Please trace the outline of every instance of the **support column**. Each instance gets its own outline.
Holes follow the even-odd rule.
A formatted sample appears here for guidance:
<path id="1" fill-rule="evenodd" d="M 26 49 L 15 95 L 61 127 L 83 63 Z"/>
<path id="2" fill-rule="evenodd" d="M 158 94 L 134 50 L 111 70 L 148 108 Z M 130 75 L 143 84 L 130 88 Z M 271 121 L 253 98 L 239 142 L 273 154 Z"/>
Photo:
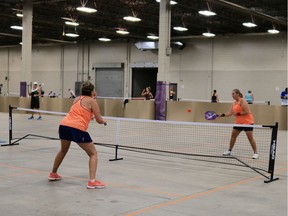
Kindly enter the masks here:
<path id="1" fill-rule="evenodd" d="M 158 63 L 158 75 L 157 80 L 166 82 L 167 80 L 167 72 L 169 71 L 170 65 L 170 59 L 171 51 L 172 51 L 170 46 L 171 20 L 171 11 L 170 0 L 161 0 L 160 4 L 159 15 L 159 42 Z"/>
<path id="2" fill-rule="evenodd" d="M 23 3 L 23 13 L 22 24 L 23 28 L 22 35 L 22 73 L 21 80 L 24 81 L 28 82 L 28 83 L 32 81 L 32 73 L 31 66 L 32 62 L 31 58 L 32 54 L 32 25 L 33 5 L 32 0 L 24 0 Z"/>

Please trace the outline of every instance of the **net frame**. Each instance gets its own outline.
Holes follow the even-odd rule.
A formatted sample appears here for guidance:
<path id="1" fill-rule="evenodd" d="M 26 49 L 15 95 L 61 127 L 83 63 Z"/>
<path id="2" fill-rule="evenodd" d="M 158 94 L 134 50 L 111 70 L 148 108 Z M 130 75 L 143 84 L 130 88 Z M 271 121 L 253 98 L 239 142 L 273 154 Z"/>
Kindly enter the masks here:
<path id="1" fill-rule="evenodd" d="M 276 180 L 279 178 L 274 178 L 274 170 L 276 158 L 278 123 L 274 125 L 240 125 L 234 124 L 212 123 L 190 122 L 164 121 L 127 118 L 105 117 L 105 119 L 109 120 L 109 138 L 104 140 L 98 134 L 97 138 L 97 142 L 94 142 L 95 145 L 100 145 L 115 148 L 114 158 L 109 161 L 121 160 L 124 159 L 119 157 L 119 150 L 135 151 L 137 152 L 155 154 L 161 156 L 173 156 L 196 160 L 220 163 L 242 166 L 249 168 L 266 178 L 265 183 L 271 182 Z M 175 150 L 165 143 L 167 142 L 171 142 L 171 136 L 166 139 L 162 136 L 160 142 L 165 144 L 160 147 L 150 144 L 158 138 L 154 137 L 145 140 L 141 140 L 145 145 L 144 147 L 140 145 L 137 146 L 137 141 L 142 137 L 138 134 L 128 134 L 125 125 L 131 124 L 136 128 L 138 132 L 140 131 L 138 127 L 142 128 L 144 137 L 148 136 L 151 129 L 151 125 L 156 125 L 152 130 L 158 129 L 160 133 L 167 133 L 167 129 L 166 126 L 176 126 L 178 135 L 182 135 L 198 127 L 225 128 L 230 128 L 235 126 L 240 127 L 252 127 L 261 130 L 267 130 L 271 131 L 269 146 L 266 158 L 269 164 L 264 164 L 264 168 L 260 166 L 252 164 L 245 158 L 235 155 L 229 157 L 215 154 L 214 152 L 206 154 L 195 152 L 190 151 L 190 146 L 187 146 L 183 140 L 184 145 Z M 0 146 L 5 146 L 18 145 L 20 140 L 30 137 L 35 137 L 47 139 L 59 140 L 59 138 L 48 136 L 43 136 L 38 134 L 28 133 L 20 137 L 16 138 L 13 137 L 13 110 L 47 114 L 55 114 L 64 116 L 68 113 L 39 110 L 34 110 L 9 106 L 9 143 Z M 102 130 L 104 130 L 104 127 L 99 127 L 98 123 L 93 126 L 88 128 L 98 131 L 100 135 Z M 211 134 L 206 134 L 204 141 L 207 137 L 207 143 L 211 142 L 211 135 L 216 132 L 211 132 Z M 181 138 L 177 137 L 177 144 L 182 144 Z M 204 146 L 203 137 L 201 137 L 201 141 Z M 196 139 L 195 144 L 200 141 Z M 176 141 L 173 139 L 172 143 Z M 226 162 L 221 161 L 222 159 Z M 91 134 L 89 130 L 87 131 Z M 154 142 L 159 142 L 158 140 Z"/>

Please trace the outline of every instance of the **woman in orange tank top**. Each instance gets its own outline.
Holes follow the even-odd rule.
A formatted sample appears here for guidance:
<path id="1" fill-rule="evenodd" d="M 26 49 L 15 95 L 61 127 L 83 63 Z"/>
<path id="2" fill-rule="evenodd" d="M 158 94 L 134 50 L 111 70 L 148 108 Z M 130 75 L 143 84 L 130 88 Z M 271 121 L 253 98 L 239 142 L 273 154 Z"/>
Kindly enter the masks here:
<path id="1" fill-rule="evenodd" d="M 51 181 L 57 180 L 61 180 L 63 178 L 56 173 L 70 147 L 71 141 L 75 142 L 86 152 L 89 157 L 89 174 L 90 180 L 88 181 L 87 188 L 104 188 L 106 184 L 100 183 L 102 182 L 96 180 L 96 174 L 98 159 L 97 152 L 92 140 L 88 132 L 86 131 L 93 115 L 97 123 L 106 125 L 106 121 L 103 120 L 100 111 L 99 107 L 96 101 L 96 93 L 95 88 L 93 84 L 89 82 L 82 83 L 81 92 L 81 96 L 76 98 L 75 99 L 71 108 L 67 115 L 63 119 L 60 123 L 59 130 L 59 135 L 61 142 L 61 149 L 57 154 L 55 158 L 53 167 L 52 171 L 49 175 L 48 179 Z"/>
<path id="2" fill-rule="evenodd" d="M 253 125 L 254 123 L 254 118 L 251 112 L 248 104 L 245 99 L 242 98 L 243 96 L 241 92 L 237 89 L 232 90 L 232 97 L 235 101 L 232 105 L 230 111 L 222 114 L 220 114 L 216 115 L 220 117 L 231 116 L 235 116 L 235 120 L 234 123 L 237 124 L 242 124 Z M 240 127 L 234 126 L 232 132 L 230 142 L 229 149 L 222 154 L 226 156 L 231 155 L 234 146 L 237 138 L 241 131 L 244 130 L 249 141 L 254 152 L 253 156 L 252 157 L 253 159 L 257 159 L 259 157 L 257 151 L 256 143 L 253 136 L 253 127 Z"/>

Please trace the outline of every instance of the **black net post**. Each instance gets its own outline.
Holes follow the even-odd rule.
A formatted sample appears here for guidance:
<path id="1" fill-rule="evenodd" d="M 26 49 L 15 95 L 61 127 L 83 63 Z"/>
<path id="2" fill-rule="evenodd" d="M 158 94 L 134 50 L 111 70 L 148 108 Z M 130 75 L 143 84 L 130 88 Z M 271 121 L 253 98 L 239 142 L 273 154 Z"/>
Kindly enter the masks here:
<path id="1" fill-rule="evenodd" d="M 278 178 L 274 178 L 274 172 L 276 156 L 277 139 L 278 127 L 278 123 L 277 121 L 274 127 L 273 125 L 272 132 L 271 142 L 270 149 L 269 158 L 269 162 L 268 173 L 270 173 L 270 178 L 271 179 L 263 181 L 266 183 L 269 183 L 273 181 L 280 179 Z"/>
<path id="2" fill-rule="evenodd" d="M 18 145 L 18 143 L 12 143 L 13 136 L 13 132 L 12 121 L 13 123 L 12 118 L 12 112 L 14 108 L 14 106 L 13 108 L 10 104 L 9 107 L 9 142 L 8 144 L 4 144 L 0 146 L 5 146 Z"/>
<path id="3" fill-rule="evenodd" d="M 115 147 L 115 155 L 114 159 L 109 159 L 109 161 L 112 161 L 123 160 L 123 158 L 119 158 L 118 155 L 118 150 L 119 146 L 118 143 Z"/>

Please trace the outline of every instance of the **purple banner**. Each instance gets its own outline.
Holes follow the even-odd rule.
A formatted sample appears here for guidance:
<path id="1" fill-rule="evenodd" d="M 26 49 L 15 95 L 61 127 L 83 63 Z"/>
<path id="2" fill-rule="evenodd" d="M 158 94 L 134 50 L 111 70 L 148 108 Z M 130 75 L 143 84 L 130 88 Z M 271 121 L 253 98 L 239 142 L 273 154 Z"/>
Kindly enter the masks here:
<path id="1" fill-rule="evenodd" d="M 27 86 L 27 83 L 25 82 L 20 82 L 20 97 L 26 97 L 27 95 L 27 88 L 26 90 Z"/>
<path id="2" fill-rule="evenodd" d="M 162 81 L 157 81 L 156 91 L 155 100 L 155 119 L 158 120 L 166 120 L 166 82 Z"/>

